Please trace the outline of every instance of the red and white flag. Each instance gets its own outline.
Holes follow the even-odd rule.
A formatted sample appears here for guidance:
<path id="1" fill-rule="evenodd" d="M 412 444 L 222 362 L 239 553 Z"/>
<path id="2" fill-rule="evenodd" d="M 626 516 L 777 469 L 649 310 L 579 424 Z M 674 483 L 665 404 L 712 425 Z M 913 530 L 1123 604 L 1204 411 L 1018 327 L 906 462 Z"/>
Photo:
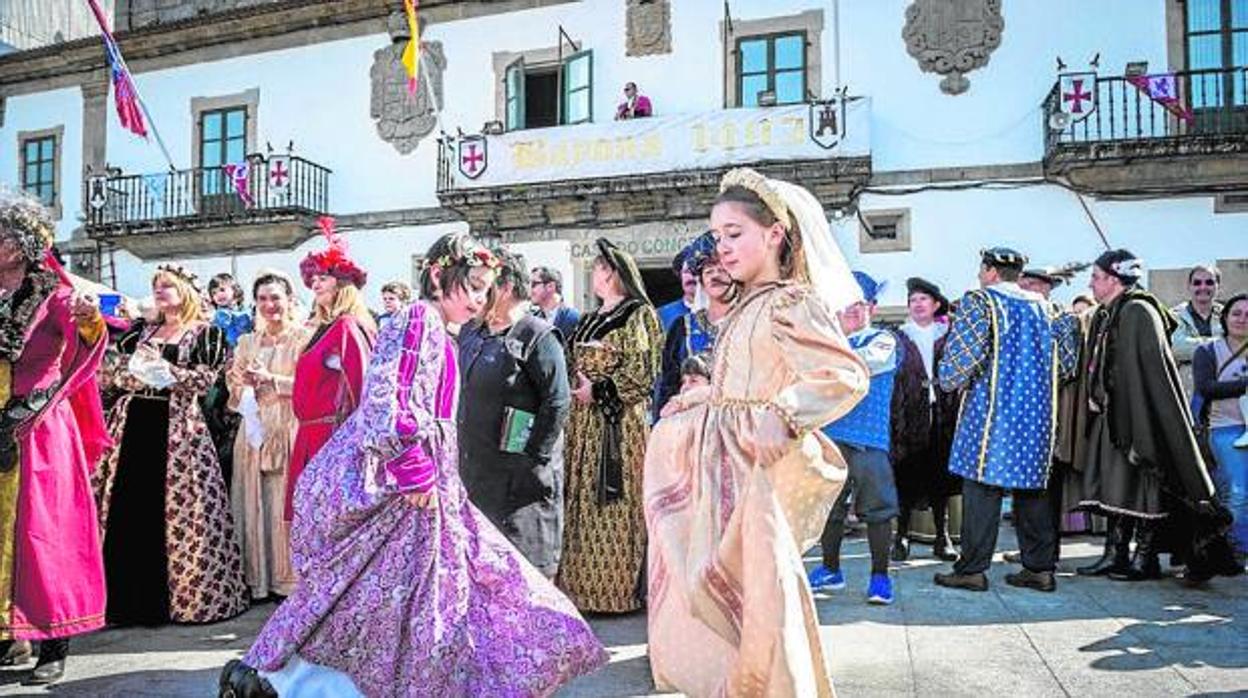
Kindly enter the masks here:
<path id="1" fill-rule="evenodd" d="M 114 97 L 120 122 L 123 127 L 135 134 L 147 138 L 147 129 L 142 110 L 138 102 L 138 94 L 129 71 L 125 63 L 119 48 L 111 32 L 105 15 L 96 0 L 87 0 L 101 29 L 114 91 Z"/>

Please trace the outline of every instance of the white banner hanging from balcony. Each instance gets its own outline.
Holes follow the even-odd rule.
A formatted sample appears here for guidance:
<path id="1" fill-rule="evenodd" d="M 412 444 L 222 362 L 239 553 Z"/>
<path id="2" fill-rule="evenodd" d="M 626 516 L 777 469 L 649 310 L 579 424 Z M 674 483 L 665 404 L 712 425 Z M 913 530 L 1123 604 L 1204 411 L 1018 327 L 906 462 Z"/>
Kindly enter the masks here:
<path id="1" fill-rule="evenodd" d="M 514 131 L 500 135 L 466 136 L 463 142 L 446 149 L 453 186 L 461 189 L 714 168 L 779 160 L 811 160 L 870 155 L 868 98 L 847 97 L 818 103 L 766 108 L 737 109 L 550 128 Z"/>

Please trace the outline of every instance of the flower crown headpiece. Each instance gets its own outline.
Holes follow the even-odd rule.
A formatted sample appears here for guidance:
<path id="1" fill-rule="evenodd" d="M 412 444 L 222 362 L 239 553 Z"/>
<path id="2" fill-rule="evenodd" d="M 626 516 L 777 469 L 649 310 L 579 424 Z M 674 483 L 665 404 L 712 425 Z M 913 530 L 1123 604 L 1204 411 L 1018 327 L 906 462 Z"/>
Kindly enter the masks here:
<path id="1" fill-rule="evenodd" d="M 491 269 L 497 268 L 500 263 L 499 259 L 486 248 L 477 244 L 473 244 L 461 255 L 447 253 L 434 259 L 426 258 L 424 262 L 424 268 L 438 267 L 443 269 L 459 263 L 464 263 L 470 267 L 484 266 Z"/>
<path id="2" fill-rule="evenodd" d="M 732 187 L 742 187 L 757 195 L 786 230 L 792 230 L 792 218 L 788 207 L 783 198 L 771 184 L 770 179 L 750 168 L 734 168 L 726 173 L 721 180 L 720 187 L 721 193 Z"/>
<path id="3" fill-rule="evenodd" d="M 183 280 L 197 292 L 201 291 L 198 281 L 198 277 L 195 273 L 179 264 L 170 263 L 157 266 L 157 273 L 164 272 L 175 276 Z"/>

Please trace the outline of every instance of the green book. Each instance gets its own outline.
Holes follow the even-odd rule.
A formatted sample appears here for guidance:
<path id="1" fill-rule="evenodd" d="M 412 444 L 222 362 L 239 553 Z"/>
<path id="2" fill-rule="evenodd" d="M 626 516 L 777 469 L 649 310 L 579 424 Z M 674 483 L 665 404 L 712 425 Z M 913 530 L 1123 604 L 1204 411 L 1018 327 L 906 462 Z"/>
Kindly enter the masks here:
<path id="1" fill-rule="evenodd" d="M 500 443 L 500 450 L 511 453 L 523 453 L 528 442 L 535 417 L 533 413 L 513 407 L 504 407 Z"/>

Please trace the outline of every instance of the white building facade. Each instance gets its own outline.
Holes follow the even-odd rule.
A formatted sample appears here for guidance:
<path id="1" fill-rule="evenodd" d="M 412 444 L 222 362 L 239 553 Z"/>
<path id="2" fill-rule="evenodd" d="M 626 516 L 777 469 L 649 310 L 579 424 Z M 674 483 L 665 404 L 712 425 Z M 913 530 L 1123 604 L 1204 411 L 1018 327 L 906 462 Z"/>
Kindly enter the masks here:
<path id="1" fill-rule="evenodd" d="M 150 116 L 172 159 L 173 173 L 157 145 L 120 128 L 98 37 L 0 56 L 0 182 L 40 193 L 58 214 L 59 239 L 78 267 L 131 296 L 144 295 L 155 264 L 175 258 L 205 276 L 230 270 L 245 283 L 263 266 L 294 270 L 306 251 L 319 248 L 315 220 L 323 212 L 336 217 L 376 294 L 387 279 L 410 281 L 422 251 L 443 232 L 461 228 L 511 244 L 535 263 L 564 270 L 569 298 L 584 306 L 592 239 L 604 235 L 635 251 L 659 297 L 675 292 L 667 264 L 681 245 L 703 230 L 719 174 L 740 163 L 809 185 L 824 202 L 838 240 L 854 266 L 891 282 L 882 303 L 901 305 L 906 276 L 923 275 L 955 294 L 973 284 L 979 248 L 1001 244 L 1021 249 L 1039 266 L 1091 260 L 1110 242 L 1146 259 L 1154 288 L 1173 300 L 1191 264 L 1219 260 L 1229 286 L 1248 287 L 1248 3 L 1243 0 L 1048 0 L 766 0 L 682 0 L 421 1 L 422 63 L 416 97 L 408 96 L 398 59 L 408 35 L 399 0 L 197 2 L 193 15 L 144 0 L 121 1 L 115 7 L 116 32 Z M 650 119 L 614 121 L 627 81 L 653 102 Z M 1178 97 L 1172 100 L 1129 74 L 1173 80 Z M 1078 100 L 1060 73 L 1082 73 Z M 243 196 L 235 186 L 233 165 L 247 174 Z"/>

